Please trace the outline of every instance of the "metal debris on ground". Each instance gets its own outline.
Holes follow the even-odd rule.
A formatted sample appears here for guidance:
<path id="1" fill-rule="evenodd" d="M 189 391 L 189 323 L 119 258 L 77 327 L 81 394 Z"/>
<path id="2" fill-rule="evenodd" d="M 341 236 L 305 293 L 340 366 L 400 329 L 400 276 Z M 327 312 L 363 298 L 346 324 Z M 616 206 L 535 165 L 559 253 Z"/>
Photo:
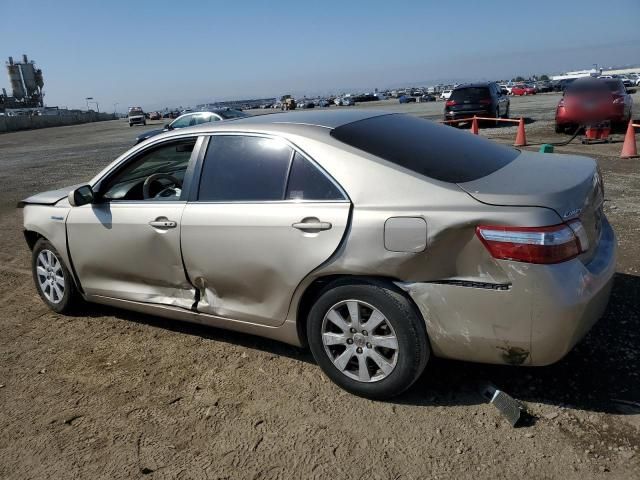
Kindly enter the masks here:
<path id="1" fill-rule="evenodd" d="M 509 422 L 513 428 L 515 427 L 522 415 L 524 408 L 521 403 L 506 393 L 490 385 L 488 385 L 483 392 L 483 396 L 487 398 Z"/>

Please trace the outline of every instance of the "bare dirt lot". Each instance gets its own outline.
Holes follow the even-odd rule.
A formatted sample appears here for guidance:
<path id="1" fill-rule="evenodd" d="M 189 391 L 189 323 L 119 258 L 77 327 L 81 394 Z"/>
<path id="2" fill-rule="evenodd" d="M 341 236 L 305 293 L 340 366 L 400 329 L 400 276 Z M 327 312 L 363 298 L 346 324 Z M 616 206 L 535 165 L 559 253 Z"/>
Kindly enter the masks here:
<path id="1" fill-rule="evenodd" d="M 0 478 L 154 478 L 354 479 L 475 478 L 640 478 L 640 160 L 619 160 L 620 144 L 585 146 L 574 143 L 556 150 L 597 157 L 605 178 L 606 211 L 619 239 L 618 272 L 611 302 L 604 317 L 580 345 L 558 364 L 543 368 L 498 367 L 432 359 L 424 375 L 409 392 L 390 402 L 373 402 L 347 394 L 326 380 L 308 352 L 259 338 L 91 305 L 77 316 L 61 316 L 49 311 L 39 299 L 30 277 L 30 254 L 22 237 L 21 211 L 15 209 L 16 202 L 30 194 L 85 181 L 132 144 L 133 137 L 145 127 L 131 128 L 123 120 L 0 135 Z M 552 118 L 557 94 L 512 99 L 512 116 L 529 116 L 528 140 L 535 144 L 568 138 L 553 133 Z M 522 428 L 513 429 L 479 393 L 488 380 L 525 403 L 533 417 Z M 396 100 L 366 106 L 440 119 L 443 103 L 398 105 Z M 512 144 L 515 127 L 481 129 L 481 134 Z"/>

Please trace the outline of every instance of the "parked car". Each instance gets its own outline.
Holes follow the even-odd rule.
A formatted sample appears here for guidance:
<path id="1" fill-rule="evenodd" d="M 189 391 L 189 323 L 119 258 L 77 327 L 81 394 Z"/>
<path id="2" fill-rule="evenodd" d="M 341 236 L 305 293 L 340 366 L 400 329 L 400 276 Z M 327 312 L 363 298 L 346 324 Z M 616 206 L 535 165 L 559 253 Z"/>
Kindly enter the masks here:
<path id="1" fill-rule="evenodd" d="M 162 114 L 159 112 L 156 111 L 154 112 L 149 113 L 149 119 L 152 120 L 161 120 L 162 118 Z"/>
<path id="2" fill-rule="evenodd" d="M 244 118 L 250 116 L 238 110 L 227 108 L 217 109 L 206 112 L 200 112 L 188 113 L 180 116 L 170 123 L 166 125 L 161 129 L 156 129 L 148 131 L 136 137 L 136 144 L 140 143 L 154 136 L 164 132 L 210 122 L 240 118 Z"/>
<path id="3" fill-rule="evenodd" d="M 442 91 L 439 98 L 442 100 L 447 100 L 449 99 L 451 95 L 453 90 L 449 89 Z"/>
<path id="4" fill-rule="evenodd" d="M 517 84 L 512 87 L 511 91 L 511 95 L 519 96 L 528 95 L 534 95 L 537 93 L 535 87 L 530 85 L 524 84 Z"/>
<path id="5" fill-rule="evenodd" d="M 356 104 L 355 100 L 351 97 L 344 97 L 342 100 L 342 106 L 355 106 Z"/>
<path id="6" fill-rule="evenodd" d="M 484 82 L 482 83 L 465 84 L 459 86 L 454 89 L 449 99 L 445 102 L 444 113 L 444 120 L 451 120 L 467 118 L 474 116 L 500 118 L 508 118 L 510 114 L 510 101 L 508 96 L 504 95 L 498 85 L 492 82 Z"/>
<path id="7" fill-rule="evenodd" d="M 399 103 L 403 104 L 406 103 L 414 103 L 416 102 L 416 98 L 412 96 L 406 95 L 402 95 L 404 96 L 399 97 Z"/>
<path id="8" fill-rule="evenodd" d="M 297 102 L 297 108 L 303 109 L 307 109 L 314 108 L 315 104 L 313 100 L 312 99 L 308 99 L 304 98 L 306 99 L 299 99 Z"/>
<path id="9" fill-rule="evenodd" d="M 507 95 L 511 94 L 512 85 L 506 84 L 500 84 L 499 87 L 502 93 Z"/>
<path id="10" fill-rule="evenodd" d="M 555 118 L 555 129 L 558 134 L 568 129 L 572 132 L 581 125 L 606 121 L 611 122 L 613 127 L 619 129 L 625 126 L 632 117 L 633 103 L 632 96 L 627 93 L 622 81 L 618 78 L 609 78 L 609 79 L 586 77 L 575 81 L 567 88 L 557 106 Z"/>
<path id="11" fill-rule="evenodd" d="M 325 99 L 320 99 L 318 102 L 318 106 L 321 107 L 330 107 L 331 103 L 329 100 Z"/>
<path id="12" fill-rule="evenodd" d="M 553 91 L 551 83 L 548 81 L 539 81 L 535 83 L 535 86 L 537 93 L 545 93 Z"/>
<path id="13" fill-rule="evenodd" d="M 423 102 L 430 102 L 435 101 L 437 100 L 435 96 L 431 94 L 425 94 L 421 96 L 417 99 L 417 100 L 422 103 Z"/>
<path id="14" fill-rule="evenodd" d="M 420 376 L 431 356 L 510 365 L 545 365 L 558 361 L 584 336 L 606 308 L 616 266 L 616 239 L 602 208 L 603 186 L 595 161 L 586 157 L 522 151 L 413 116 L 362 111 L 329 110 L 273 114 L 167 132 L 127 151 L 86 184 L 32 196 L 23 201 L 24 235 L 31 252 L 34 284 L 43 302 L 56 313 L 68 313 L 81 299 L 165 317 L 260 335 L 299 346 L 308 344 L 317 363 L 334 382 L 350 392 L 370 398 L 385 398 L 402 393 Z"/>

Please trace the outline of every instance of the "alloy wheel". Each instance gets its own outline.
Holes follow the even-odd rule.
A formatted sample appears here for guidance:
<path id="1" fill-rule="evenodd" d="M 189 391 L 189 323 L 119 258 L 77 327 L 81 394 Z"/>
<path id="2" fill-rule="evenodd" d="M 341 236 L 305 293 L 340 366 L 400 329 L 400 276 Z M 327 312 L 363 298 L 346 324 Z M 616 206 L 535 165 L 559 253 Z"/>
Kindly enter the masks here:
<path id="1" fill-rule="evenodd" d="M 397 336 L 391 324 L 382 312 L 373 306 L 359 300 L 352 299 L 339 302 L 330 308 L 323 319 L 321 333 L 325 351 L 335 367 L 342 373 L 348 377 L 355 380 L 368 383 L 380 381 L 392 373 L 397 363 L 399 349 Z"/>
<path id="2" fill-rule="evenodd" d="M 60 303 L 64 297 L 65 287 L 65 281 L 61 262 L 52 251 L 45 249 L 38 254 L 36 265 L 36 272 L 39 288 L 47 300 L 54 304 Z"/>

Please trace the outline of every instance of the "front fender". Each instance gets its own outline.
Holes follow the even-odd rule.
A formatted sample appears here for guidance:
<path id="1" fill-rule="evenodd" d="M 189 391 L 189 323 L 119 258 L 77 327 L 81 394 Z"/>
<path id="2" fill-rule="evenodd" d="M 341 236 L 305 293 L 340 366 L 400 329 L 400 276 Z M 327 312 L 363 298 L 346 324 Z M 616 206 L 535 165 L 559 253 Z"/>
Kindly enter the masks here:
<path id="1" fill-rule="evenodd" d="M 66 220 L 71 207 L 65 199 L 54 205 L 25 204 L 23 211 L 23 224 L 25 232 L 35 232 L 48 240 L 57 250 L 68 269 L 72 271 L 70 258 L 69 258 L 67 246 Z"/>

